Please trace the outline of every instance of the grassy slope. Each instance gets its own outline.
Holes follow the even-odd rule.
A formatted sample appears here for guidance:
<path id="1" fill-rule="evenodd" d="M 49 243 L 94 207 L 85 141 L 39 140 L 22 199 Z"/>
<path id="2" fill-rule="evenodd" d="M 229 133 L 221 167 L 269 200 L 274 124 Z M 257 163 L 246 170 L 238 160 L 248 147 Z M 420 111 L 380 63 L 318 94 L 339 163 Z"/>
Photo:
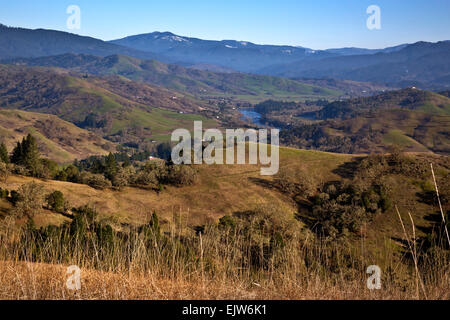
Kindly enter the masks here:
<path id="1" fill-rule="evenodd" d="M 159 194 L 152 191 L 127 187 L 121 191 L 105 190 L 101 191 L 93 189 L 88 186 L 56 181 L 37 181 L 44 184 L 46 190 L 60 190 L 65 194 L 72 206 L 79 206 L 87 204 L 95 206 L 104 218 L 112 219 L 113 222 L 139 224 L 147 222 L 154 209 L 164 222 L 172 222 L 174 215 L 181 215 L 181 219 L 184 224 L 193 226 L 215 221 L 225 215 L 266 205 L 273 204 L 292 214 L 296 213 L 298 209 L 292 200 L 274 189 L 264 185 L 264 181 L 270 181 L 274 177 L 261 177 L 259 167 L 252 165 L 202 165 L 197 167 L 199 179 L 195 185 L 178 188 L 169 187 Z M 280 148 L 280 168 L 287 167 L 305 170 L 320 182 L 342 180 L 336 169 L 354 159 L 355 155 L 346 155 L 294 149 L 290 148 Z M 421 189 L 413 179 L 394 177 L 395 185 L 393 192 L 393 200 L 405 215 L 408 209 L 412 214 L 418 227 L 428 227 L 430 222 L 424 218 L 428 215 L 434 213 L 435 209 L 419 201 L 417 194 Z M 392 209 L 387 213 L 376 217 L 375 221 L 367 226 L 365 239 L 372 248 L 378 248 L 383 237 L 390 240 L 390 236 L 403 237 L 396 213 Z M 6 184 L 0 182 L 0 187 L 14 189 L 35 179 L 18 176 L 10 176 Z M 37 220 L 45 225 L 47 216 Z"/>
<path id="2" fill-rule="evenodd" d="M 120 191 L 106 190 L 102 191 L 93 189 L 88 186 L 56 181 L 36 181 L 44 185 L 46 191 L 60 190 L 64 193 L 72 206 L 92 205 L 101 213 L 100 218 L 108 220 L 118 226 L 123 223 L 137 225 L 148 222 L 153 211 L 156 211 L 165 230 L 169 230 L 176 218 L 184 226 L 192 227 L 216 221 L 222 216 L 253 209 L 262 206 L 274 205 L 293 217 L 299 209 L 293 200 L 263 183 L 274 179 L 270 177 L 260 177 L 259 167 L 250 165 L 236 166 L 203 166 L 196 166 L 200 177 L 195 185 L 180 188 L 168 187 L 159 194 L 153 191 L 127 187 Z M 376 257 L 377 264 L 389 263 L 384 260 L 388 251 L 398 254 L 402 245 L 397 239 L 403 239 L 404 235 L 396 212 L 392 207 L 389 211 L 375 216 L 373 221 L 364 225 L 361 232 L 365 237 L 352 239 L 354 249 L 364 256 Z M 343 178 L 341 169 L 358 156 L 328 153 L 287 148 L 280 148 L 280 166 L 303 170 L 309 173 L 319 181 L 337 181 Z M 420 183 L 413 178 L 395 175 L 391 179 L 393 186 L 391 197 L 401 212 L 407 231 L 412 229 L 407 213 L 410 212 L 414 220 L 418 237 L 424 236 L 424 230 L 430 227 L 432 222 L 429 217 L 436 214 L 437 208 L 421 202 L 418 194 L 421 190 Z M 44 211 L 35 218 L 37 225 L 58 224 L 68 220 L 58 215 Z M 6 183 L 0 183 L 1 188 L 14 189 L 35 179 L 18 176 L 11 176 Z M 7 208 L 2 211 L 8 212 Z"/>
<path id="3" fill-rule="evenodd" d="M 250 209 L 260 205 L 275 204 L 294 214 L 296 207 L 292 201 L 275 190 L 266 187 L 257 181 L 262 178 L 258 167 L 251 165 L 219 165 L 209 166 L 204 165 L 195 167 L 199 170 L 199 180 L 195 185 L 180 188 L 169 187 L 159 195 L 152 191 L 133 188 L 126 188 L 121 192 L 109 190 L 101 191 L 93 189 L 88 186 L 56 181 L 45 181 L 45 188 L 49 190 L 61 190 L 67 197 L 72 206 L 80 206 L 86 204 L 92 204 L 107 217 L 113 217 L 117 222 L 140 223 L 147 221 L 154 209 L 164 219 L 171 222 L 173 214 L 181 213 L 185 222 L 195 225 L 218 219 L 223 216 L 238 211 Z M 281 148 L 281 165 L 307 168 L 313 174 L 326 180 L 339 178 L 336 174 L 330 172 L 337 166 L 349 160 L 352 156 Z M 16 176 L 11 176 L 6 184 L 0 184 L 0 186 L 13 189 L 24 183 L 34 179 Z M 268 177 L 263 179 L 272 179 Z"/>
<path id="4" fill-rule="evenodd" d="M 157 212 L 163 227 L 167 232 L 175 217 L 179 214 L 182 225 L 192 227 L 216 220 L 221 216 L 267 204 L 278 206 L 290 214 L 297 212 L 297 208 L 291 200 L 261 183 L 258 166 L 198 166 L 200 179 L 195 186 L 179 188 L 170 187 L 159 195 L 154 192 L 131 188 L 126 188 L 121 192 L 95 190 L 87 186 L 55 181 L 37 181 L 45 185 L 46 190 L 62 190 L 73 206 L 88 204 L 95 206 L 103 214 L 99 217 L 117 223 L 127 223 L 138 224 L 147 222 L 153 210 Z M 405 259 L 400 240 L 405 238 L 397 215 L 392 208 L 387 212 L 376 216 L 373 222 L 367 223 L 361 230 L 362 237 L 357 237 L 345 242 L 362 260 L 364 265 L 379 264 L 384 270 L 388 266 L 393 267 L 396 281 L 403 281 Z M 281 148 L 281 165 L 305 170 L 322 181 L 340 180 L 341 176 L 334 170 L 352 160 L 355 156 L 285 148 Z M 423 230 L 430 225 L 429 215 L 436 214 L 436 208 L 420 202 L 417 195 L 421 190 L 414 178 L 393 176 L 395 182 L 393 186 L 393 201 L 398 206 L 407 230 L 412 228 L 407 212 L 412 213 L 418 237 L 424 236 Z M 364 277 L 351 285 L 347 277 L 343 283 L 347 284 L 345 291 L 338 291 L 335 283 L 320 283 L 317 292 L 310 292 L 302 287 L 304 283 L 295 282 L 296 290 L 283 291 L 277 286 L 271 289 L 263 286 L 260 291 L 255 291 L 247 298 L 325 298 L 375 298 L 372 291 L 368 297 Z M 186 289 L 187 283 L 182 284 L 170 279 L 161 289 L 169 297 L 219 297 L 242 297 L 243 291 L 235 292 L 227 281 L 225 288 L 218 283 L 209 282 L 207 287 L 211 292 L 195 292 L 196 284 Z M 44 211 L 35 217 L 36 225 L 59 224 L 69 219 Z M 122 282 L 128 280 L 114 281 L 122 289 L 112 290 L 110 286 L 102 292 L 109 297 L 114 292 L 122 291 L 120 298 L 134 297 L 135 292 L 128 292 L 130 288 L 137 289 L 135 284 L 128 289 L 123 286 Z M 34 179 L 15 176 L 8 178 L 7 184 L 0 183 L 0 187 L 15 188 Z M 6 202 L 0 200 L 0 215 L 6 213 L 12 207 Z M 45 271 L 35 273 L 40 277 L 51 272 L 51 268 L 60 268 L 54 265 L 47 265 Z M 385 299 L 397 297 L 380 290 L 378 298 Z M 140 290 L 140 297 L 155 297 L 154 291 L 144 293 Z M 183 286 L 183 290 L 169 291 L 174 286 Z M 412 298 L 411 290 L 402 297 Z M 112 273 L 104 273 L 101 277 L 110 277 Z M 6 289 L 12 283 L 4 280 Z M 160 281 L 161 277 L 155 276 L 152 281 Z M 443 297 L 445 289 L 436 296 Z M 393 256 L 398 258 L 393 266 Z M 328 286 L 333 289 L 321 291 Z M 40 294 L 49 294 L 44 289 Z M 404 282 L 408 290 L 412 287 Z M 13 291 L 14 286 L 4 292 Z M 193 295 L 185 295 L 188 290 Z M 96 292 L 91 289 L 83 292 Z M 347 263 L 343 255 L 343 264 Z M 268 177 L 262 180 L 272 180 Z M 389 282 L 387 278 L 383 285 Z"/>
<path id="5" fill-rule="evenodd" d="M 206 126 L 215 127 L 216 123 L 199 114 L 187 114 L 200 106 L 186 98 L 174 99 L 174 93 L 138 84 L 135 85 L 140 89 L 136 92 L 115 92 L 127 86 L 133 87 L 132 82 L 119 80 L 109 81 L 95 78 L 83 79 L 62 74 L 57 74 L 50 70 L 0 66 L 0 70 L 5 72 L 0 78 L 5 83 L 16 88 L 10 90 L 6 89 L 0 90 L 0 105 L 10 108 L 54 114 L 67 121 L 75 123 L 82 123 L 88 114 L 93 113 L 102 117 L 111 117 L 112 125 L 101 132 L 106 135 L 113 135 L 124 129 L 131 129 L 139 126 L 145 129 L 145 138 L 155 140 L 167 140 L 171 132 L 177 128 L 191 128 L 193 120 L 202 120 Z M 183 114 L 167 109 L 178 110 L 184 110 Z M 140 103 L 141 100 L 150 104 Z"/>
<path id="6" fill-rule="evenodd" d="M 236 98 L 253 102 L 258 102 L 269 98 L 276 99 L 301 100 L 322 97 L 334 97 L 340 95 L 339 91 L 320 87 L 291 80 L 267 76 L 244 74 L 215 73 L 197 70 L 193 70 L 173 65 L 167 65 L 157 61 L 145 61 L 124 56 L 105 57 L 104 62 L 99 62 L 92 66 L 81 67 L 79 70 L 102 74 L 121 75 L 133 80 L 148 82 L 168 88 L 200 96 L 211 96 Z"/>
<path id="7" fill-rule="evenodd" d="M 160 108 L 154 108 L 140 105 L 101 87 L 92 84 L 85 80 L 70 77 L 70 86 L 83 93 L 100 98 L 100 104 L 97 105 L 95 111 L 102 114 L 113 114 L 113 124 L 109 134 L 116 134 L 121 130 L 138 126 L 151 129 L 151 134 L 147 138 L 158 140 L 167 140 L 170 134 L 174 129 L 181 128 L 189 128 L 193 126 L 192 122 L 195 120 L 200 120 L 210 126 L 214 126 L 215 122 L 199 115 L 189 114 L 182 114 Z M 82 108 L 76 108 L 63 116 L 75 120 L 80 119 L 90 110 Z"/>
<path id="8" fill-rule="evenodd" d="M 63 163 L 71 162 L 75 159 L 82 159 L 92 155 L 103 155 L 115 150 L 114 144 L 107 141 L 90 132 L 80 128 L 53 115 L 35 113 L 16 110 L 0 110 L 0 126 L 1 138 L 5 143 L 10 151 L 13 148 L 16 142 L 29 133 L 33 134 L 37 139 L 39 148 L 44 157 Z"/>
<path id="9" fill-rule="evenodd" d="M 322 128 L 332 137 L 344 137 L 358 141 L 366 141 L 359 144 L 353 144 L 355 148 L 348 152 L 360 152 L 365 153 L 386 151 L 390 145 L 400 145 L 408 152 L 434 152 L 444 154 L 449 154 L 450 150 L 449 130 L 450 116 L 450 99 L 436 93 L 414 89 L 406 89 L 397 91 L 392 91 L 372 97 L 359 98 L 331 103 L 319 112 L 321 119 L 333 119 L 333 121 L 323 122 Z M 374 139 L 370 137 L 370 133 L 377 133 L 381 138 Z"/>
<path id="10" fill-rule="evenodd" d="M 30 65 L 51 66 L 66 68 L 77 72 L 101 75 L 119 75 L 132 80 L 144 82 L 186 93 L 198 97 L 218 98 L 222 97 L 231 98 L 253 102 L 258 102 L 268 99 L 299 100 L 336 97 L 342 95 L 342 91 L 337 89 L 325 88 L 298 81 L 268 76 L 238 73 L 217 73 L 186 68 L 175 65 L 168 65 L 155 60 L 142 60 L 122 55 L 115 55 L 103 58 L 83 55 L 64 55 L 34 59 L 19 59 L 18 62 Z M 79 61 L 75 66 L 72 60 Z"/>

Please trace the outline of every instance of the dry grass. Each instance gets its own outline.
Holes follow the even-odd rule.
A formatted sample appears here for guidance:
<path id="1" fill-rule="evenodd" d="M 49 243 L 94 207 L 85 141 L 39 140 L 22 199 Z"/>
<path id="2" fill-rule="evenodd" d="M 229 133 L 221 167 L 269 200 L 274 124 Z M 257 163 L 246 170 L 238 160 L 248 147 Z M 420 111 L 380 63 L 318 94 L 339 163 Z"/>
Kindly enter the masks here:
<path id="1" fill-rule="evenodd" d="M 16 146 L 16 143 L 29 133 L 33 134 L 37 140 L 39 150 L 43 156 L 59 163 L 69 163 L 76 159 L 83 159 L 89 156 L 96 155 L 105 155 L 115 150 L 115 145 L 91 132 L 80 128 L 53 115 L 7 109 L 0 110 L 0 129 L 1 139 L 10 151 Z"/>
<path id="2" fill-rule="evenodd" d="M 102 272 L 97 270 L 82 269 L 82 287 L 80 291 L 71 291 L 66 288 L 67 274 L 67 266 L 36 263 L 16 262 L 0 262 L 0 299 L 66 300 L 82 299 L 87 300 L 217 300 L 225 299 L 236 300 L 358 300 L 416 299 L 414 284 L 405 289 L 386 286 L 385 281 L 381 290 L 372 291 L 367 289 L 364 278 L 336 283 L 325 281 L 318 277 L 309 279 L 305 282 L 297 281 L 283 281 L 275 283 L 254 283 L 247 281 L 231 281 L 227 279 L 207 279 L 203 285 L 200 279 L 168 278 L 163 278 L 150 272 L 143 274 Z M 449 280 L 448 275 L 440 287 L 427 287 L 428 299 L 439 299 L 446 300 L 450 299 Z"/>
<path id="3" fill-rule="evenodd" d="M 26 238 L 23 230 L 4 218 L 0 227 L 0 299 L 251 299 L 445 299 L 450 299 L 450 267 L 448 250 L 434 250 L 425 254 L 412 241 L 413 257 L 409 257 L 408 246 L 402 244 L 402 240 L 415 240 L 417 236 L 415 226 L 420 226 L 415 215 L 405 220 L 404 229 L 395 214 L 380 216 L 371 224 L 366 225 L 360 236 L 336 241 L 324 241 L 303 227 L 301 222 L 293 219 L 294 204 L 275 191 L 251 182 L 249 178 L 258 177 L 258 171 L 248 166 L 222 167 L 201 167 L 200 182 L 193 187 L 170 188 L 159 195 L 149 191 L 127 188 L 123 192 L 97 191 L 85 186 L 53 181 L 44 182 L 46 187 L 62 190 L 77 205 L 87 204 L 87 198 L 99 208 L 102 202 L 111 215 L 118 214 L 137 224 L 148 221 L 149 215 L 155 207 L 165 221 L 163 239 L 147 239 L 132 226 L 128 229 L 119 229 L 126 236 L 114 238 L 112 247 L 104 247 L 91 231 L 82 242 L 77 239 L 68 246 L 60 237 L 51 237 L 37 246 L 36 238 Z M 325 180 L 334 179 L 332 170 L 342 163 L 348 161 L 348 157 L 285 149 L 282 154 L 285 166 L 298 166 L 300 162 L 303 168 Z M 271 201 L 274 210 L 246 224 L 238 223 L 234 232 L 221 230 L 217 227 L 216 218 L 240 210 L 247 210 L 258 204 L 266 208 Z M 82 270 L 82 289 L 76 293 L 66 289 L 67 269 L 68 265 L 79 265 Z M 382 270 L 382 289 L 370 291 L 365 284 L 369 276 L 366 272 L 369 265 L 379 265 Z M 264 263 L 252 262 L 253 257 L 264 256 L 274 237 L 274 230 L 283 234 L 284 246 L 276 248 L 264 259 Z M 191 228 L 198 222 L 207 222 L 205 233 L 200 237 Z M 25 177 L 11 177 L 7 186 L 22 184 Z M 173 209 L 174 204 L 189 204 L 187 209 Z M 414 194 L 417 190 L 403 189 L 403 195 Z M 271 222 L 262 229 L 258 229 L 262 220 Z M 142 210 L 135 210 L 141 200 Z M 400 211 L 406 208 L 400 201 Z M 181 219 L 176 219 L 181 212 Z"/>
<path id="4" fill-rule="evenodd" d="M 178 244 L 181 238 L 178 234 L 166 235 L 168 242 L 157 241 L 151 246 L 140 236 L 130 233 L 122 244 L 116 243 L 111 251 L 105 250 L 93 237 L 83 243 L 76 241 L 70 251 L 60 240 L 50 240 L 37 252 L 34 241 L 28 238 L 18 244 L 6 239 L 18 239 L 17 235 L 13 236 L 3 229 L 1 241 L 4 245 L 0 251 L 0 299 L 48 299 L 125 300 L 132 299 L 163 300 L 198 299 L 291 300 L 316 299 L 450 299 L 450 273 L 448 255 L 440 254 L 420 259 L 419 267 L 423 283 L 423 294 L 417 292 L 416 271 L 411 261 L 398 259 L 386 249 L 386 262 L 382 264 L 382 290 L 369 290 L 366 285 L 369 276 L 366 272 L 367 267 L 377 260 L 373 257 L 363 259 L 359 251 L 345 242 L 324 242 L 316 240 L 296 238 L 286 241 L 286 247 L 278 250 L 269 258 L 267 266 L 248 265 L 251 254 L 248 238 L 230 234 L 219 240 L 224 234 L 215 229 L 207 232 L 201 238 L 192 234 L 186 247 L 166 244 Z M 66 282 L 69 276 L 66 272 L 69 265 L 81 266 L 81 290 L 76 292 L 66 289 Z M 190 248 L 187 255 L 185 247 Z"/>
<path id="5" fill-rule="evenodd" d="M 121 192 L 110 190 L 96 190 L 88 186 L 58 181 L 43 181 L 32 178 L 20 176 L 10 176 L 6 183 L 0 182 L 0 187 L 10 190 L 16 190 L 23 184 L 35 181 L 43 185 L 48 193 L 57 190 L 62 191 L 72 207 L 77 207 L 88 204 L 96 209 L 102 214 L 102 218 L 112 218 L 115 222 L 124 223 L 140 224 L 146 222 L 154 210 L 164 220 L 170 221 L 175 213 L 181 213 L 183 222 L 190 225 L 198 225 L 215 221 L 225 215 L 262 205 L 274 204 L 293 214 L 296 210 L 296 205 L 287 197 L 259 183 L 255 183 L 254 179 L 261 180 L 259 167 L 252 165 L 204 165 L 195 167 L 199 172 L 199 180 L 195 185 L 178 188 L 169 186 L 160 195 L 152 191 L 126 187 Z M 349 160 L 352 156 L 331 154 L 320 152 L 281 148 L 280 153 L 280 163 L 284 166 L 304 169 L 325 181 L 339 178 L 331 171 L 344 162 Z M 41 220 L 38 225 L 45 225 L 45 220 Z"/>

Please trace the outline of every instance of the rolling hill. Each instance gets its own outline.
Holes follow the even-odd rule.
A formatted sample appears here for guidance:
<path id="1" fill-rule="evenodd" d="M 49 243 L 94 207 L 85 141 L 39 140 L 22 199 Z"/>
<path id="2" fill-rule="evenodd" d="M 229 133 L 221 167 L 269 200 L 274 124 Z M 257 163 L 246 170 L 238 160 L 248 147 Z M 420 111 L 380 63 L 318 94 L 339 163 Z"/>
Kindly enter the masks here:
<path id="1" fill-rule="evenodd" d="M 306 124 L 291 127 L 287 126 L 285 131 L 282 131 L 282 140 L 289 145 L 306 148 L 311 148 L 335 152 L 356 153 L 382 152 L 388 150 L 391 145 L 399 145 L 407 151 L 416 152 L 435 152 L 450 155 L 450 99 L 436 93 L 414 89 L 405 89 L 397 91 L 392 91 L 371 97 L 360 98 L 330 103 L 317 112 L 300 114 L 297 117 L 316 120 L 312 121 L 308 120 Z"/>
<path id="2" fill-rule="evenodd" d="M 42 68 L 32 68 L 20 66 L 0 66 L 0 107 L 52 114 L 79 126 L 96 132 L 116 142 L 129 143 L 145 142 L 151 140 L 166 140 L 168 135 L 176 128 L 183 127 L 190 128 L 194 119 L 203 120 L 207 123 L 212 122 L 203 116 L 194 113 L 199 113 L 203 106 L 190 99 L 176 93 L 114 77 L 110 78 L 77 77 L 68 75 L 66 71 L 58 71 Z"/>
<path id="3" fill-rule="evenodd" d="M 183 67 L 178 65 L 164 63 L 154 60 L 142 60 L 122 55 L 114 55 L 106 57 L 100 57 L 85 55 L 66 54 L 57 56 L 28 59 L 19 59 L 5 60 L 4 62 L 9 64 L 33 66 L 51 66 L 69 69 L 75 72 L 99 75 L 119 75 L 132 80 L 148 83 L 183 92 L 200 97 L 233 97 L 245 100 L 256 101 L 273 98 L 296 100 L 312 99 L 322 97 L 336 97 L 343 93 L 339 90 L 325 88 L 297 81 L 275 77 L 240 73 L 217 73 Z"/>
<path id="4" fill-rule="evenodd" d="M 59 163 L 69 163 L 76 159 L 82 159 L 94 155 L 104 155 L 115 151 L 115 144 L 105 140 L 93 133 L 80 128 L 53 115 L 44 114 L 15 110 L 8 110 L 0 109 L 0 131 L 1 135 L 0 140 L 6 144 L 7 148 L 11 151 L 18 141 L 28 134 L 32 134 L 37 140 L 39 151 L 44 157 L 55 161 Z"/>
<path id="5" fill-rule="evenodd" d="M 373 112 L 388 111 L 398 109 L 417 111 L 421 111 L 431 115 L 437 115 L 450 116 L 450 98 L 433 92 L 420 90 L 414 88 L 402 89 L 404 90 L 392 91 L 370 97 L 365 97 L 333 102 L 326 106 L 319 112 L 317 117 L 324 120 L 332 118 L 342 118 L 340 119 L 351 118 L 369 112 Z"/>
<path id="6" fill-rule="evenodd" d="M 169 186 L 159 194 L 149 190 L 126 187 L 122 191 L 104 190 L 96 190 L 88 186 L 58 181 L 48 181 L 44 184 L 48 190 L 60 190 L 65 194 L 72 205 L 76 207 L 91 203 L 102 213 L 102 218 L 113 217 L 119 223 L 139 224 L 145 222 L 153 210 L 157 211 L 162 221 L 172 221 L 172 215 L 181 211 L 183 215 L 182 220 L 189 225 L 194 226 L 217 220 L 224 215 L 229 215 L 235 212 L 249 210 L 260 205 L 268 205 L 273 204 L 282 208 L 292 215 L 296 209 L 295 204 L 286 196 L 281 194 L 274 188 L 270 188 L 261 182 L 272 181 L 272 177 L 267 177 L 261 180 L 259 165 L 199 165 L 195 167 L 198 173 L 198 180 L 193 186 L 175 187 Z M 288 148 L 280 148 L 280 161 L 281 167 L 290 167 L 308 171 L 316 175 L 320 179 L 327 181 L 340 178 L 333 170 L 351 159 L 351 155 L 331 154 L 314 151 L 297 150 Z M 8 179 L 8 188 L 14 189 L 24 183 L 35 179 L 26 177 L 12 176 Z M 6 186 L 0 181 L 0 187 Z M 45 218 L 40 221 L 45 223 Z"/>

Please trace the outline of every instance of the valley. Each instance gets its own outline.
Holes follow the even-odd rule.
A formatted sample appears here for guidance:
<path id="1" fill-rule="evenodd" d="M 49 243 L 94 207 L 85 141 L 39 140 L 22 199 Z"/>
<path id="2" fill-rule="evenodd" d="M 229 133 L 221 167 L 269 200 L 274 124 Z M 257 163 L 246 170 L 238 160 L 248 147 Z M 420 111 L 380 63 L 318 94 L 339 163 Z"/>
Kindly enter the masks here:
<path id="1" fill-rule="evenodd" d="M 109 41 L 54 30 L 17 28 L 0 25 L 0 243 L 0 299 L 445 299 L 450 299 L 449 244 L 447 237 L 450 209 L 450 154 L 449 41 L 418 42 L 374 49 L 348 47 L 319 50 L 289 45 L 263 45 L 239 40 L 206 40 L 163 32 L 139 34 Z M 201 121 L 202 130 L 253 129 L 279 129 L 280 148 L 270 148 L 270 161 L 279 153 L 279 169 L 271 175 L 261 175 L 261 168 L 272 164 L 196 164 L 175 162 L 172 134 L 177 128 L 192 134 L 195 121 Z M 223 146 L 228 136 L 219 134 L 208 140 L 191 134 L 179 156 L 191 160 L 193 152 L 205 151 L 213 141 L 221 146 L 213 151 L 227 154 Z M 254 142 L 243 138 L 244 161 L 256 154 L 260 161 L 266 147 L 276 143 L 278 136 Z M 60 285 L 69 264 L 83 269 L 82 290 L 74 291 Z M 371 291 L 366 287 L 367 267 L 375 265 L 383 271 L 383 290 Z"/>

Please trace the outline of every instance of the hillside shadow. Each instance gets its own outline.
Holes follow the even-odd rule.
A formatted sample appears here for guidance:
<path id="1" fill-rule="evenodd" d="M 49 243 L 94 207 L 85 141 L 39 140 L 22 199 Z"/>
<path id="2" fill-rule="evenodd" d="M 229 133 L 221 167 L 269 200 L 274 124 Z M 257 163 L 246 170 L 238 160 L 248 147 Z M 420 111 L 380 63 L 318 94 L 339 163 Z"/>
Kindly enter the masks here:
<path id="1" fill-rule="evenodd" d="M 344 163 L 340 165 L 335 169 L 331 171 L 343 178 L 346 178 L 351 179 L 355 177 L 355 174 L 363 158 L 354 158 L 350 161 Z"/>
<path id="2" fill-rule="evenodd" d="M 279 188 L 271 181 L 265 179 L 254 177 L 249 177 L 248 179 L 250 182 L 268 189 L 275 189 L 279 190 Z"/>

